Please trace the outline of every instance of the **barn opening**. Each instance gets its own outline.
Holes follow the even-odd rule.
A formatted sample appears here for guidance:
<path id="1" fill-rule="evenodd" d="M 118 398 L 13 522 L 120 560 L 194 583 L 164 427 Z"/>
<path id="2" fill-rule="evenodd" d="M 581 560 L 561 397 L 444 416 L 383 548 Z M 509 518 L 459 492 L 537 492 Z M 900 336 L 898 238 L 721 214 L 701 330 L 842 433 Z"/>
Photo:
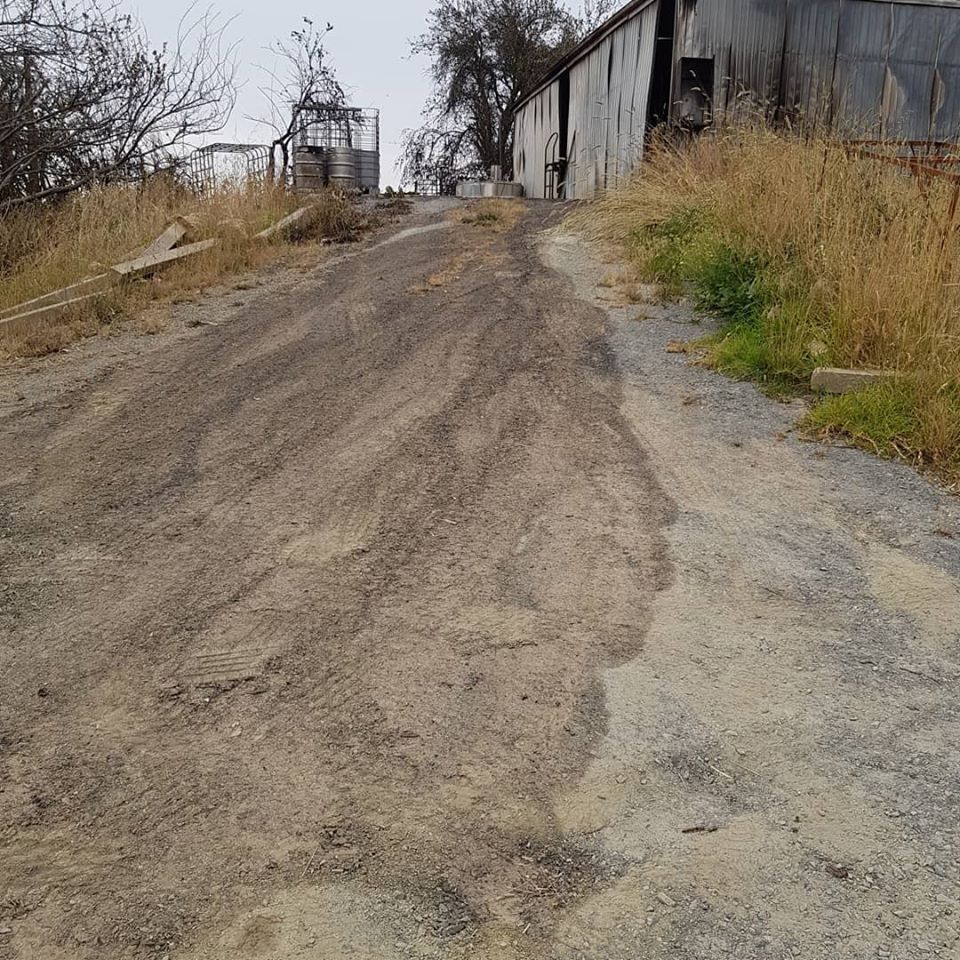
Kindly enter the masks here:
<path id="1" fill-rule="evenodd" d="M 655 48 L 650 92 L 648 103 L 648 124 L 652 127 L 667 123 L 670 118 L 670 110 L 673 76 L 674 38 L 676 7 L 676 0 L 661 0 L 657 18 Z"/>

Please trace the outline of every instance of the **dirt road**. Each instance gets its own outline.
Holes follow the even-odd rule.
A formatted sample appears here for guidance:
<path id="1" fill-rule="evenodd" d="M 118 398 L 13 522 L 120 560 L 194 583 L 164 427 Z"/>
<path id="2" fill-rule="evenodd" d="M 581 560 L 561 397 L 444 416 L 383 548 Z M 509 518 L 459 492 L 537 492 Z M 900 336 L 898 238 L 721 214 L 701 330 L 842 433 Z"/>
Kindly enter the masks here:
<path id="1" fill-rule="evenodd" d="M 560 209 L 532 204 L 516 226 L 457 223 L 450 213 L 424 205 L 404 223 L 307 271 L 182 310 L 194 324 L 150 340 L 99 341 L 73 356 L 0 374 L 0 957 L 31 958 L 473 958 L 960 957 L 959 737 L 960 509 L 905 469 L 782 438 L 792 413 L 663 351 L 690 317 L 598 302 L 603 271 L 571 237 L 551 231 Z"/>

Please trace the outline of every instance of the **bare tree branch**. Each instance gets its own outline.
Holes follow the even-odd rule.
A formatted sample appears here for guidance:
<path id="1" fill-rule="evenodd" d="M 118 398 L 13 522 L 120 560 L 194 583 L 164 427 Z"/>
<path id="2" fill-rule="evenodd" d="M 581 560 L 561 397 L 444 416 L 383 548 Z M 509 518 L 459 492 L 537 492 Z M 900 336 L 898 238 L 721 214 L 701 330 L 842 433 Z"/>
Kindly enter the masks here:
<path id="1" fill-rule="evenodd" d="M 135 178 L 164 162 L 195 136 L 221 129 L 232 109 L 235 95 L 234 47 L 226 42 L 226 23 L 213 12 L 192 7 L 182 19 L 173 45 L 153 49 L 140 23 L 109 0 L 0 0 L 0 210 L 57 197 L 97 182 Z"/>
<path id="2" fill-rule="evenodd" d="M 329 22 L 319 30 L 311 19 L 303 17 L 304 27 L 291 31 L 289 41 L 280 41 L 267 48 L 281 63 L 282 69 L 278 71 L 264 69 L 271 84 L 260 88 L 268 104 L 269 112 L 264 116 L 246 118 L 270 128 L 276 134 L 271 144 L 271 167 L 276 170 L 275 153 L 280 150 L 281 160 L 278 176 L 281 182 L 286 182 L 290 165 L 290 148 L 304 125 L 307 108 L 326 107 L 341 107 L 345 101 L 345 94 L 328 62 L 324 39 L 334 28 Z"/>

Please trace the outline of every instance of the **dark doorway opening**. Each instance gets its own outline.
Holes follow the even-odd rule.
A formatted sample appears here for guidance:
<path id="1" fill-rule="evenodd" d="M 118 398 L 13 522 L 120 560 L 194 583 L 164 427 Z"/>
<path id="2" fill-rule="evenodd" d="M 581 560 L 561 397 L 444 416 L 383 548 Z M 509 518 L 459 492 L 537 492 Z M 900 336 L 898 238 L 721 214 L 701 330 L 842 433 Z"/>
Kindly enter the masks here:
<path id="1" fill-rule="evenodd" d="M 568 147 L 570 100 L 570 71 L 564 71 L 559 78 L 559 151 L 556 195 L 558 199 L 565 199 L 568 159 Z"/>
<path id="2" fill-rule="evenodd" d="M 665 123 L 670 119 L 670 113 L 676 5 L 676 0 L 660 0 L 656 28 L 656 34 L 653 67 L 647 114 L 648 125 L 652 127 Z"/>
<path id="3" fill-rule="evenodd" d="M 569 126 L 570 92 L 570 80 L 569 71 L 564 71 L 558 79 L 558 102 L 557 106 L 558 126 L 557 131 L 549 137 L 545 150 L 544 165 L 544 195 L 546 199 L 564 199 L 566 194 L 567 161 Z"/>
<path id="4" fill-rule="evenodd" d="M 681 58 L 679 66 L 679 101 L 677 107 L 677 118 L 683 127 L 692 131 L 699 131 L 710 125 L 712 118 L 712 109 L 714 90 L 714 58 Z"/>

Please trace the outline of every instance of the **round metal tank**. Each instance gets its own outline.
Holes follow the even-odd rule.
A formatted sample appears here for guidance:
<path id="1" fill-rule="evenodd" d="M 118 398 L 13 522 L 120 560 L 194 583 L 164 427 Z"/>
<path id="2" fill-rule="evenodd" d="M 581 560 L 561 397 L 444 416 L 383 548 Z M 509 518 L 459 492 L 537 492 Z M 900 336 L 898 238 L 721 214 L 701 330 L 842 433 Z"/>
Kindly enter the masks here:
<path id="1" fill-rule="evenodd" d="M 336 188 L 345 189 L 353 189 L 357 184 L 357 164 L 356 151 L 351 147 L 344 147 L 336 146 L 327 148 L 327 174 L 329 185 Z"/>
<path id="2" fill-rule="evenodd" d="M 358 150 L 358 180 L 361 188 L 371 192 L 379 191 L 380 175 L 380 157 L 378 151 Z"/>
<path id="3" fill-rule="evenodd" d="M 294 158 L 294 186 L 299 191 L 320 191 L 326 183 L 326 159 L 323 152 L 299 147 Z"/>

